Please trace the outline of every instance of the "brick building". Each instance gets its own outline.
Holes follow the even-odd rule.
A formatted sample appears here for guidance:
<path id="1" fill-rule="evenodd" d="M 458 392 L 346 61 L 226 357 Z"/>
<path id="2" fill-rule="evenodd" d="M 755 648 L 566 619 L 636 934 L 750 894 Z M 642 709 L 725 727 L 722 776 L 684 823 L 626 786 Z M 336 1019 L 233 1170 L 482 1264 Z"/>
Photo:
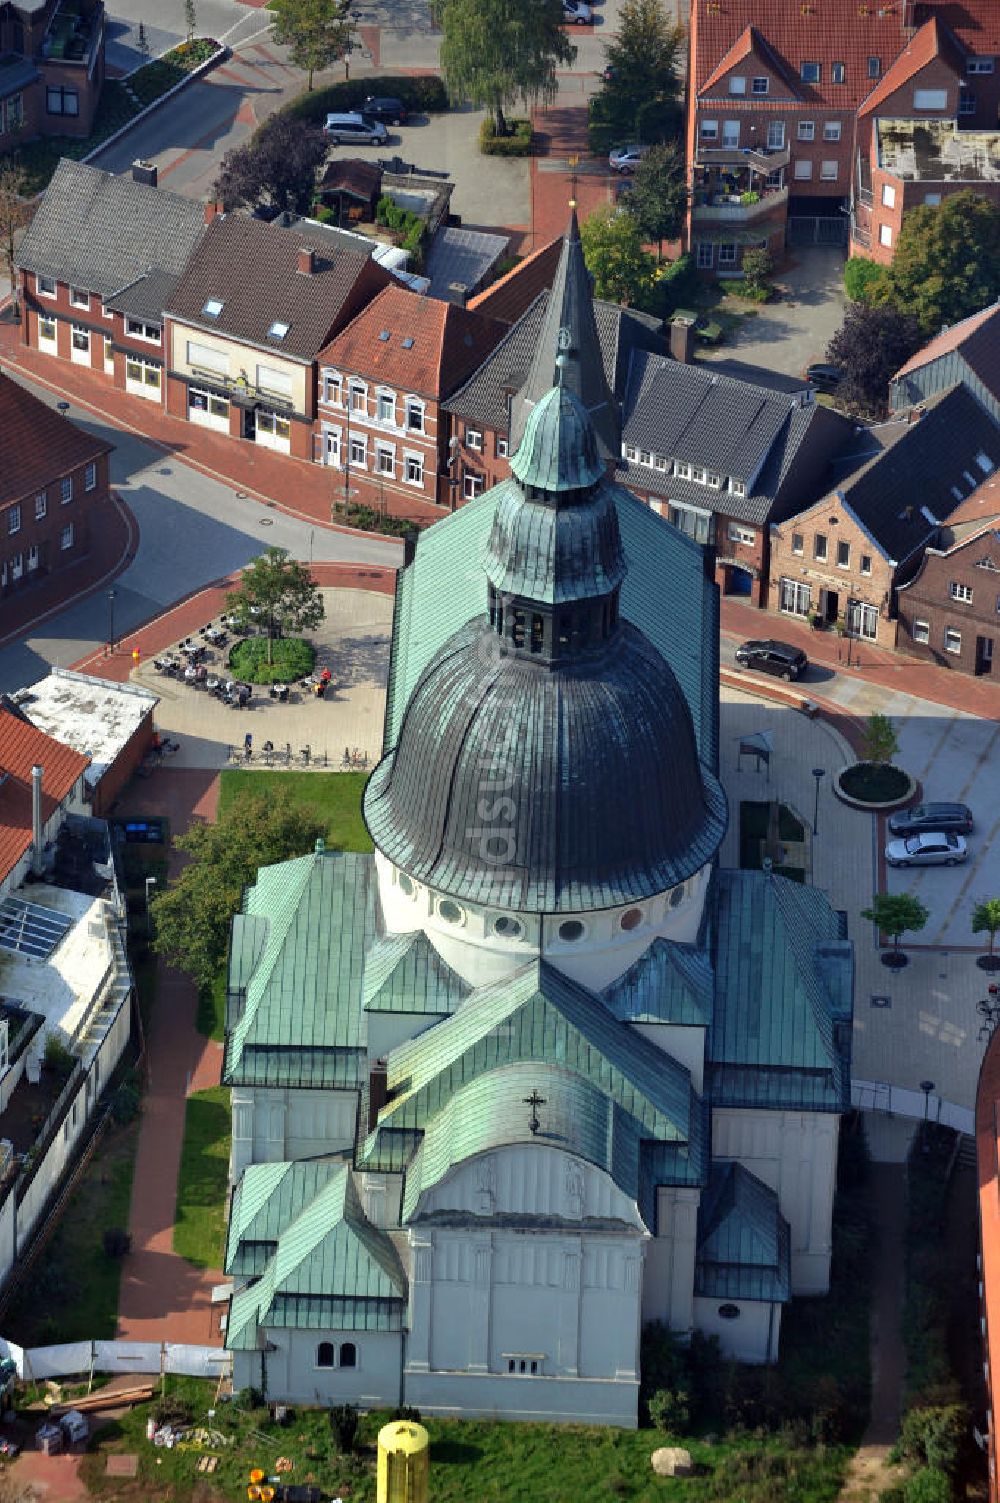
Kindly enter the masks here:
<path id="1" fill-rule="evenodd" d="M 948 328 L 931 340 L 898 371 L 890 383 L 889 406 L 892 411 L 903 411 L 960 382 L 975 396 L 996 421 L 1000 424 L 1000 304 L 994 304 Z"/>
<path id="2" fill-rule="evenodd" d="M 693 182 L 688 235 L 698 266 L 708 274 L 737 276 L 746 246 L 849 242 L 854 253 L 890 261 L 904 210 L 970 184 L 991 194 L 1000 142 L 997 127 L 1000 82 L 995 65 L 1000 49 L 1000 9 L 993 0 L 971 0 L 962 7 L 945 0 L 802 0 L 691 0 L 687 142 Z"/>
<path id="3" fill-rule="evenodd" d="M 767 606 L 776 613 L 817 619 L 821 625 L 846 630 L 850 635 L 893 649 L 897 640 L 897 590 L 917 573 L 925 549 L 937 539 L 942 524 L 1000 461 L 1000 429 L 965 387 L 957 385 L 906 416 L 858 434 L 858 448 L 837 462 L 840 475 L 822 499 L 771 527 L 771 562 Z"/>
<path id="4" fill-rule="evenodd" d="M 916 574 L 898 590 L 899 648 L 943 666 L 979 676 L 993 674 L 997 643 L 1000 638 L 1000 481 L 991 475 L 956 509 L 925 552 Z"/>
<path id="5" fill-rule="evenodd" d="M 0 623 L 4 599 L 56 573 L 66 572 L 68 595 L 73 590 L 72 565 L 85 555 L 110 503 L 108 462 L 112 446 L 81 429 L 6 376 L 0 375 Z"/>
<path id="6" fill-rule="evenodd" d="M 6 4 L 0 10 L 0 151 L 10 150 L 13 142 L 48 135 L 84 137 L 90 136 L 105 76 L 105 7 L 101 0 L 46 0 L 38 6 Z"/>
<path id="7" fill-rule="evenodd" d="M 392 278 L 372 257 L 376 244 L 316 223 L 301 221 L 291 228 L 239 215 L 219 215 L 211 221 L 166 304 L 167 411 L 191 422 L 276 451 L 314 460 L 320 437 L 315 432 L 317 367 L 321 350 Z"/>
<path id="8" fill-rule="evenodd" d="M 320 353 L 317 429 L 323 463 L 341 471 L 352 500 L 367 505 L 380 505 L 388 493 L 454 507 L 457 478 L 449 464 L 448 426 L 440 405 L 479 365 L 503 336 L 506 327 L 497 320 L 392 284 L 379 293 Z"/>
<path id="9" fill-rule="evenodd" d="M 21 340 L 32 348 L 83 367 L 119 389 L 161 403 L 164 397 L 163 308 L 205 229 L 203 205 L 127 175 L 117 176 L 65 158 L 60 162 L 18 251 L 17 262 L 22 302 Z"/>

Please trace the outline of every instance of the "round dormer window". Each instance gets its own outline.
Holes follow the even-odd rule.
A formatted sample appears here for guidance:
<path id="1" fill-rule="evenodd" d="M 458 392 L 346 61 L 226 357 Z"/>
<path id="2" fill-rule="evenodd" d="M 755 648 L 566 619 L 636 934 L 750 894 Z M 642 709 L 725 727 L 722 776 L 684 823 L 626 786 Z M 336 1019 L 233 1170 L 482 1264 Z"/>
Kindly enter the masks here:
<path id="1" fill-rule="evenodd" d="M 734 1320 L 740 1317 L 741 1312 L 738 1306 L 733 1303 L 724 1303 L 718 1307 L 717 1313 L 720 1318 L 726 1320 Z"/>
<path id="2" fill-rule="evenodd" d="M 669 896 L 669 908 L 676 909 L 684 901 L 686 884 L 682 883 L 672 889 Z"/>
<path id="3" fill-rule="evenodd" d="M 493 933 L 499 937 L 512 940 L 520 937 L 523 932 L 523 925 L 516 919 L 502 914 L 494 920 L 492 927 Z"/>
<path id="4" fill-rule="evenodd" d="M 413 897 L 415 893 L 414 885 L 411 879 L 405 874 L 400 874 L 398 878 L 398 885 L 401 891 L 408 897 Z"/>
<path id="5" fill-rule="evenodd" d="M 623 931 L 629 932 L 634 930 L 642 923 L 643 917 L 643 913 L 640 908 L 634 907 L 625 911 L 620 918 L 620 926 Z"/>
<path id="6" fill-rule="evenodd" d="M 558 938 L 566 943 L 574 943 L 580 940 L 584 935 L 584 926 L 579 920 L 568 920 L 559 925 Z"/>
<path id="7" fill-rule="evenodd" d="M 437 912 L 444 921 L 450 924 L 459 924 L 463 922 L 465 917 L 464 910 L 456 903 L 448 898 L 438 904 Z"/>

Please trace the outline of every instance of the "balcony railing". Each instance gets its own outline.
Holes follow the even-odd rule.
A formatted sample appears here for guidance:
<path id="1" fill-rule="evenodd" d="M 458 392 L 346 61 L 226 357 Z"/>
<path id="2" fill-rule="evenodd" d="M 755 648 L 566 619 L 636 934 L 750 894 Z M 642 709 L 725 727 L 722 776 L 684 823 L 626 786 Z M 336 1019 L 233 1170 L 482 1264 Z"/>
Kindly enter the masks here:
<path id="1" fill-rule="evenodd" d="M 767 191 L 754 201 L 745 201 L 751 195 L 734 195 L 729 202 L 714 201 L 708 204 L 700 204 L 695 200 L 692 204 L 692 220 L 701 224 L 732 222 L 738 224 L 749 224 L 773 214 L 775 210 L 787 205 L 788 191 L 786 187 Z M 725 195 L 715 195 L 716 200 L 722 199 Z"/>
<path id="2" fill-rule="evenodd" d="M 85 9 L 80 0 L 61 0 L 53 14 L 43 41 L 41 52 L 43 61 L 85 64 L 90 70 L 101 39 L 104 23 L 104 6 L 102 0 L 90 10 Z"/>
<path id="3" fill-rule="evenodd" d="M 705 166 L 748 167 L 758 172 L 766 174 L 777 171 L 787 166 L 790 160 L 790 149 L 787 145 L 779 149 L 772 149 L 756 147 L 709 147 L 697 144 L 695 151 L 696 165 Z"/>

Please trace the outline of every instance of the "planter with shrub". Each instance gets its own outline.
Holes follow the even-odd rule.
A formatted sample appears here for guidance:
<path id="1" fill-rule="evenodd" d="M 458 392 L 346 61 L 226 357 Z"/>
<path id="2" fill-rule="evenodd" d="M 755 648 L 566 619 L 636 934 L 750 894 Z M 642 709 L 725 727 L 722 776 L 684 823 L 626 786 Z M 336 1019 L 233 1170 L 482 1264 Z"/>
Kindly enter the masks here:
<path id="1" fill-rule="evenodd" d="M 508 119 L 508 133 L 504 135 L 497 135 L 494 121 L 488 116 L 480 126 L 479 141 L 480 151 L 487 155 L 511 157 L 524 157 L 532 154 L 532 131 L 530 119 Z"/>

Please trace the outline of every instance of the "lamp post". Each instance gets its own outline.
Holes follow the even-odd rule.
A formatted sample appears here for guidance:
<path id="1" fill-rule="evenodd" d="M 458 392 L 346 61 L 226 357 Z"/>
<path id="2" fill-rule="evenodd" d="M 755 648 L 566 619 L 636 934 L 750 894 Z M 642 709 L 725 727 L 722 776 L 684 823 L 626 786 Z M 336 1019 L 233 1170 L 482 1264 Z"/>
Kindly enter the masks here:
<path id="1" fill-rule="evenodd" d="M 114 618 L 114 603 L 116 596 L 116 590 L 113 588 L 108 590 L 108 611 L 109 617 L 108 640 L 109 654 L 113 655 L 115 647 Z"/>
<path id="2" fill-rule="evenodd" d="M 929 1098 L 931 1093 L 934 1089 L 935 1083 L 931 1080 L 922 1080 L 919 1087 L 925 1096 L 925 1101 L 924 1122 L 927 1123 L 929 1119 Z"/>
<path id="3" fill-rule="evenodd" d="M 145 878 L 145 910 L 147 934 L 151 933 L 151 921 L 150 906 L 151 890 L 157 886 L 157 877 L 150 875 Z"/>
<path id="4" fill-rule="evenodd" d="M 812 830 L 814 837 L 818 832 L 818 814 L 819 794 L 821 781 L 825 774 L 825 769 L 813 767 L 812 774 L 815 780 L 814 815 Z"/>

